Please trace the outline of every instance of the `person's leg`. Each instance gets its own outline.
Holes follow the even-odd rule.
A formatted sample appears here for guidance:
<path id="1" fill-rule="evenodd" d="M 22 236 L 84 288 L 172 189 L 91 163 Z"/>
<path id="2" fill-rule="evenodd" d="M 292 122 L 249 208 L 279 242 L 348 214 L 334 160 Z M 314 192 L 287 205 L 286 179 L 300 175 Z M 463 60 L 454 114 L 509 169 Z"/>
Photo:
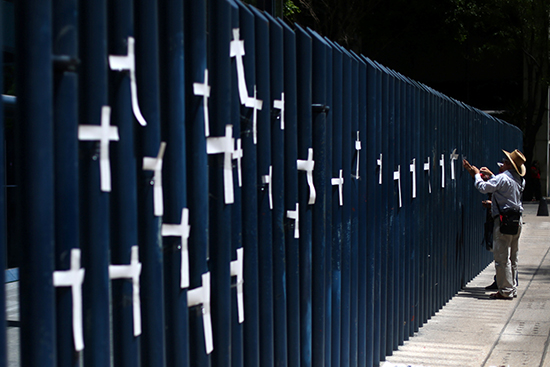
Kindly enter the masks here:
<path id="1" fill-rule="evenodd" d="M 522 227 L 520 219 L 520 226 L 518 232 L 518 234 L 513 236 L 511 241 L 510 248 L 510 255 L 511 267 L 514 290 L 514 294 L 518 293 L 517 292 L 518 282 L 518 262 L 519 244 L 519 240 L 521 233 Z"/>
<path id="2" fill-rule="evenodd" d="M 505 297 L 513 297 L 514 285 L 514 281 L 512 277 L 512 270 L 510 258 L 511 242 L 513 236 L 500 233 L 500 222 L 495 220 L 494 235 L 494 243 L 493 250 L 497 282 L 500 294 Z"/>

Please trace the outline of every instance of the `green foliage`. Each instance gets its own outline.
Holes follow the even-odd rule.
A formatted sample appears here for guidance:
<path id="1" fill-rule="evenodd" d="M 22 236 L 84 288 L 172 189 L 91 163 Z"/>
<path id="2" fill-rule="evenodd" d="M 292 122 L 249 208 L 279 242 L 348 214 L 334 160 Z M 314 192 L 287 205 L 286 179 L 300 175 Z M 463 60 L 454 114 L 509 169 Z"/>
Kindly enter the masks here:
<path id="1" fill-rule="evenodd" d="M 292 19 L 295 14 L 299 14 L 302 10 L 291 0 L 285 0 L 284 3 L 283 8 L 284 6 L 283 13 L 284 17 L 287 18 Z"/>

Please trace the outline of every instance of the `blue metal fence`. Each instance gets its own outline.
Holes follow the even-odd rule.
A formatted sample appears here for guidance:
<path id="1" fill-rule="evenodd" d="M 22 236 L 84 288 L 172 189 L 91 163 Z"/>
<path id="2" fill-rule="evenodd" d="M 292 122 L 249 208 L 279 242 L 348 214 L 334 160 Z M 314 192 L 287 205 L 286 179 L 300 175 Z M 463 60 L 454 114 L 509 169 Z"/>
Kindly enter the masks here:
<path id="1" fill-rule="evenodd" d="M 20 273 L 21 364 L 25 366 L 268 366 L 376 366 L 417 331 L 449 299 L 492 260 L 482 243 L 484 211 L 461 160 L 468 157 L 492 167 L 501 157 L 501 149 L 521 148 L 521 133 L 517 128 L 453 99 L 298 25 L 290 25 L 250 6 L 231 0 L 48 1 L 23 0 L 16 2 L 17 56 L 16 180 L 18 205 L 6 215 L 16 218 L 16 246 L 21 247 Z M 5 196 L 0 192 L 0 255 L 6 252 Z M 6 366 L 5 318 L 1 318 L 0 366 Z M 5 156 L 0 167 L 0 180 L 5 180 Z"/>

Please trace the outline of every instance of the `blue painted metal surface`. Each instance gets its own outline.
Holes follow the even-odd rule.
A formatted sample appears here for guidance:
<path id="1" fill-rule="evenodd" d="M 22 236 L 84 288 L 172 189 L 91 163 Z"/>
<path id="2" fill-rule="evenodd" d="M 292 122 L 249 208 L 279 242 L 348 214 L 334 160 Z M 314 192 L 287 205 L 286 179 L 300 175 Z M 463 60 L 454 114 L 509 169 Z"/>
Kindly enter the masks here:
<path id="1" fill-rule="evenodd" d="M 18 3 L 19 49 L 17 107 L 20 113 L 18 151 L 19 177 L 19 233 L 26 244 L 21 269 L 21 330 L 24 365 L 79 365 L 73 350 L 71 310 L 73 292 L 52 287 L 52 271 L 69 268 L 67 251 L 78 246 L 83 250 L 84 365 L 108 365 L 112 356 L 116 365 L 180 366 L 375 366 L 418 330 L 453 294 L 491 261 L 491 256 L 480 243 L 484 212 L 478 209 L 479 198 L 459 162 L 464 157 L 485 157 L 489 163 L 501 159 L 501 149 L 522 149 L 519 130 L 296 25 L 291 25 L 234 0 L 182 0 L 95 2 L 44 3 L 28 0 Z M 77 125 L 99 125 L 102 106 L 112 107 L 111 126 L 118 128 L 119 141 L 110 142 L 111 192 L 100 191 L 100 143 L 77 140 Z M 133 336 L 133 286 L 129 280 L 109 280 L 109 265 L 130 262 L 130 248 L 139 244 L 142 334 Z M 181 237 L 162 237 L 162 225 L 181 222 L 183 208 L 189 208 L 189 287 L 180 285 L 182 266 Z M 153 172 L 143 170 L 143 157 L 156 157 L 162 140 L 167 143 L 162 165 L 164 213 L 155 215 Z M 108 71 L 108 55 L 126 55 L 130 36 L 135 36 L 137 84 L 131 85 L 132 71 Z M 229 124 L 233 129 L 226 155 L 206 153 L 221 149 L 212 138 L 223 137 Z M 133 111 L 132 89 L 148 125 L 140 127 Z M 503 147 L 478 141 L 483 136 L 496 136 Z M 233 202 L 227 202 L 227 174 L 231 174 Z M 211 284 L 202 284 L 205 273 L 211 274 Z M 240 295 L 244 300 L 244 322 L 241 318 Z M 245 251 L 241 270 L 237 254 Z M 33 334 L 38 323 L 41 333 Z M 214 350 L 205 349 L 213 341 Z"/>
<path id="2" fill-rule="evenodd" d="M 111 220 L 111 264 L 129 264 L 131 257 L 131 247 L 138 243 L 138 234 L 137 173 L 139 160 L 135 153 L 136 149 L 134 139 L 122 139 L 111 147 L 112 156 L 113 184 L 111 196 L 113 205 Z M 113 329 L 113 360 L 115 364 L 123 366 L 135 365 L 140 360 L 139 343 L 139 338 L 134 337 L 133 328 L 133 304 L 126 300 L 131 299 L 133 291 L 131 283 L 124 279 L 111 281 L 112 295 Z M 112 124 L 118 126 L 119 136 L 128 137 L 134 136 L 138 126 L 133 116 L 131 104 L 131 83 L 129 73 L 111 72 L 110 88 L 113 92 L 111 101 L 112 109 L 111 118 Z M 128 40 L 133 34 L 133 5 L 131 1 L 119 1 L 111 8 L 113 19 L 112 31 L 110 35 L 109 50 L 109 55 L 128 55 Z"/>

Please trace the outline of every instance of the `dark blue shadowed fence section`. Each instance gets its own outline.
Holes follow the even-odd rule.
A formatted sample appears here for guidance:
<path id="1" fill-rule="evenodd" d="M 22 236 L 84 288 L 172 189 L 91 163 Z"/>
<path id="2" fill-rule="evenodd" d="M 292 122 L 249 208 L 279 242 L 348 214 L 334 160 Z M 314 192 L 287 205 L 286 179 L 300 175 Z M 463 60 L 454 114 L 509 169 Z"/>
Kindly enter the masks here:
<path id="1" fill-rule="evenodd" d="M 464 157 L 496 170 L 503 150 L 521 149 L 522 134 L 517 128 L 440 93 L 370 59 L 346 49 L 314 31 L 286 22 L 236 0 L 45 1 L 21 0 L 16 3 L 16 56 L 17 96 L 2 99 L 16 101 L 15 132 L 16 212 L 5 212 L 5 191 L 0 192 L 0 260 L 5 262 L 6 235 L 7 218 L 15 218 L 17 237 L 21 242 L 20 275 L 21 362 L 25 366 L 156 366 L 243 367 L 376 366 L 408 339 L 461 288 L 493 259 L 482 243 L 485 214 L 481 200 L 461 162 Z M 4 116 L 0 116 L 0 180 L 5 183 Z M 6 366 L 6 330 L 4 317 L 0 337 L 0 366 Z"/>

